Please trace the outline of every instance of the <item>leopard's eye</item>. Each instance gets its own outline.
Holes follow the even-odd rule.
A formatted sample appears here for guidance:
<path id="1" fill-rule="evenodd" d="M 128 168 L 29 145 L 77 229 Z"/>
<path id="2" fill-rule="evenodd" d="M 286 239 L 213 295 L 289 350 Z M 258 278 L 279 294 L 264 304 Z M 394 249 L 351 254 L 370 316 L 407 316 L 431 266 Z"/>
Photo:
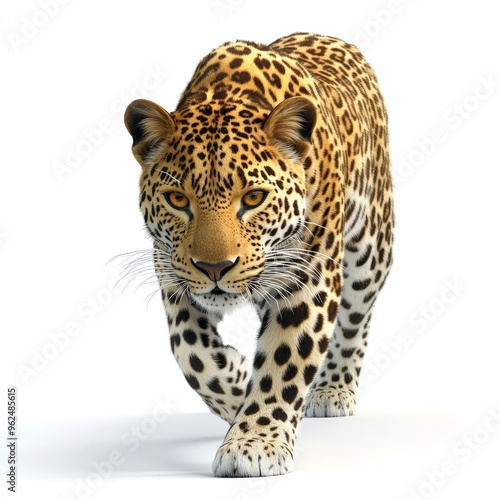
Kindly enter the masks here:
<path id="1" fill-rule="evenodd" d="M 243 196 L 242 201 L 243 207 L 246 209 L 252 209 L 257 207 L 263 203 L 266 198 L 268 193 L 263 190 L 254 190 L 250 191 Z"/>
<path id="2" fill-rule="evenodd" d="M 189 204 L 189 200 L 186 195 L 177 191 L 165 192 L 164 196 L 166 200 L 174 209 L 181 210 L 185 210 Z"/>

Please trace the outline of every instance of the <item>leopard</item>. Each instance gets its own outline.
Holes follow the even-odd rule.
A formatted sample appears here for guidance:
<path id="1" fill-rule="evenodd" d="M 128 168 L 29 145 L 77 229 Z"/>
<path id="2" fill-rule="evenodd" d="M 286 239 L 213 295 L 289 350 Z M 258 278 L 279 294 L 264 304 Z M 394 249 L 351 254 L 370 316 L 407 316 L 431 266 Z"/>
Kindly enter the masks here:
<path id="1" fill-rule="evenodd" d="M 152 246 L 149 257 L 166 315 L 171 349 L 188 385 L 199 395 L 212 413 L 227 421 L 229 428 L 213 459 L 212 472 L 216 477 L 255 477 L 292 473 L 298 432 L 303 417 L 340 417 L 354 414 L 374 304 L 391 268 L 394 220 L 387 112 L 374 71 L 356 46 L 337 38 L 309 33 L 295 33 L 267 44 L 239 40 L 218 46 L 201 60 L 172 113 L 152 101 L 138 98 L 129 104 L 124 115 L 125 125 L 132 138 L 132 153 L 141 167 L 139 205 Z M 224 342 L 218 328 L 226 314 L 248 303 L 258 314 L 255 353 L 248 357 Z"/>

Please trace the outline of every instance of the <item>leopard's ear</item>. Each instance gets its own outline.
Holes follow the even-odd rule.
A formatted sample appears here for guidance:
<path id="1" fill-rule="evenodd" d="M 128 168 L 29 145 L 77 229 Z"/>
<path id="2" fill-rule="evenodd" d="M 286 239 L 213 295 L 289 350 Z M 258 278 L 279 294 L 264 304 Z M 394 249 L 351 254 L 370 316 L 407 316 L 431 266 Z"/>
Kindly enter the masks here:
<path id="1" fill-rule="evenodd" d="M 160 152 L 161 147 L 169 143 L 175 130 L 175 124 L 171 115 L 160 106 L 150 101 L 142 99 L 138 99 L 129 104 L 125 112 L 124 119 L 126 127 L 133 139 L 132 151 L 138 162 L 144 167 L 154 163 L 156 154 Z"/>
<path id="2" fill-rule="evenodd" d="M 274 108 L 265 121 L 264 126 L 264 130 L 275 146 L 286 156 L 292 161 L 303 162 L 310 150 L 311 146 L 311 137 L 315 126 L 317 113 L 315 108 L 309 99 L 302 97 L 292 97 L 283 101 Z"/>

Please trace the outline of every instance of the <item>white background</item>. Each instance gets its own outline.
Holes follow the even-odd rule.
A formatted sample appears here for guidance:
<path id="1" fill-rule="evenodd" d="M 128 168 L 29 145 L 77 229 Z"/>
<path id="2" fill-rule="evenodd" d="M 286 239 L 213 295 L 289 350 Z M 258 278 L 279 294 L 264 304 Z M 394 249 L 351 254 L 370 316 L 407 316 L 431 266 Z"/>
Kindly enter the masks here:
<path id="1" fill-rule="evenodd" d="M 18 494 L 19 499 L 209 498 L 239 500 L 307 496 L 350 499 L 499 498 L 500 426 L 490 415 L 500 413 L 498 218 L 500 81 L 498 17 L 487 0 L 470 2 L 393 0 L 346 2 L 324 1 L 214 0 L 117 2 L 47 0 L 44 15 L 43 0 L 15 2 L 1 17 L 3 74 L 0 250 L 2 271 L 2 343 L 5 409 L 7 386 L 18 386 Z M 130 153 L 131 141 L 122 124 L 123 109 L 134 97 L 147 97 L 172 111 L 197 62 L 212 48 L 228 40 L 245 39 L 268 43 L 293 31 L 309 31 L 336 36 L 359 45 L 377 72 L 389 111 L 393 165 L 396 179 L 397 233 L 394 266 L 375 313 L 356 418 L 306 420 L 301 429 L 295 473 L 286 477 L 246 480 L 212 479 L 209 464 L 228 427 L 209 413 L 184 380 L 170 353 L 167 329 L 158 294 L 147 304 L 151 289 L 115 286 L 117 266 L 105 264 L 114 255 L 151 246 L 142 228 L 137 199 L 139 167 Z M 244 310 L 224 324 L 225 339 L 251 354 L 256 320 L 250 310 Z M 70 150 L 79 148 L 86 155 L 63 171 Z M 2 480 L 0 496 L 8 498 L 7 484 Z"/>

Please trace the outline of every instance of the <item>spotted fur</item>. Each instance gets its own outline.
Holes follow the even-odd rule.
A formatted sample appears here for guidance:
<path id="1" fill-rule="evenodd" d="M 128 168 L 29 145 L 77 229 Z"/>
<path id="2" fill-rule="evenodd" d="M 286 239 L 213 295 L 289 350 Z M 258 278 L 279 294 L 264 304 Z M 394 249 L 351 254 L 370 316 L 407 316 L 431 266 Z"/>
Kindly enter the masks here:
<path id="1" fill-rule="evenodd" d="M 154 246 L 154 262 L 168 321 L 172 351 L 189 384 L 202 398 L 212 411 L 232 424 L 216 455 L 212 468 L 216 476 L 265 476 L 291 472 L 297 431 L 303 416 L 340 416 L 354 414 L 359 378 L 374 301 L 387 276 L 392 260 L 393 209 L 386 112 L 374 73 L 356 47 L 337 39 L 309 34 L 293 34 L 267 46 L 243 41 L 228 43 L 210 52 L 199 64 L 175 111 L 170 114 L 153 102 L 137 99 L 126 110 L 125 123 L 133 139 L 133 153 L 142 167 L 139 203 Z M 252 362 L 232 347 L 225 345 L 216 330 L 224 312 L 246 301 L 256 306 L 261 322 L 255 357 Z"/>

